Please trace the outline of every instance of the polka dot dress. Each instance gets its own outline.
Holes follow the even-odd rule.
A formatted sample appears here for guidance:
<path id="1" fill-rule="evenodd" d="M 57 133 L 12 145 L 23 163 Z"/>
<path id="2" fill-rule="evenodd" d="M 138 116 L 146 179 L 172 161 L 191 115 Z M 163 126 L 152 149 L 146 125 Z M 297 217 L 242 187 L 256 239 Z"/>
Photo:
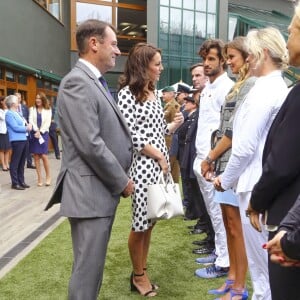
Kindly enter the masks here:
<path id="1" fill-rule="evenodd" d="M 137 102 L 127 86 L 120 90 L 118 97 L 118 105 L 124 117 L 131 132 L 134 150 L 133 161 L 130 170 L 130 176 L 133 180 L 135 184 L 135 190 L 132 196 L 132 207 L 133 211 L 132 226 L 132 231 L 142 231 L 146 230 L 152 225 L 152 221 L 147 219 L 147 186 L 157 182 L 161 169 L 157 161 L 142 154 L 141 151 L 145 145 L 149 144 L 161 151 L 168 160 L 167 149 L 165 143 L 164 135 L 168 132 L 161 105 L 159 100 L 153 101 L 146 101 L 142 103 Z"/>

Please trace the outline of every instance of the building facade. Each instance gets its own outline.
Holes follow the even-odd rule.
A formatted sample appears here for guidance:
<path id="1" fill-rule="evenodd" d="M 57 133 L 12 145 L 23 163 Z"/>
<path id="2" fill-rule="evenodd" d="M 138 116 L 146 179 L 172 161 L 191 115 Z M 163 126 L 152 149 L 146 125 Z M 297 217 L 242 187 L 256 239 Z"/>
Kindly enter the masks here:
<path id="1" fill-rule="evenodd" d="M 189 67 L 194 63 L 199 61 L 198 50 L 202 42 L 208 38 L 220 38 L 226 41 L 237 35 L 246 34 L 248 30 L 254 27 L 262 27 L 271 25 L 279 27 L 283 33 L 287 32 L 287 26 L 293 13 L 293 2 L 286 0 L 182 0 L 28 0 L 0 1 L 0 12 L 1 22 L 0 33 L 1 39 L 0 62 L 0 95 L 7 95 L 19 91 L 30 107 L 33 103 L 37 92 L 42 91 L 55 102 L 58 86 L 61 79 L 70 69 L 78 58 L 75 41 L 76 25 L 88 18 L 97 18 L 110 22 L 115 25 L 118 30 L 118 40 L 122 55 L 117 61 L 115 69 L 106 75 L 111 88 L 116 89 L 119 76 L 122 72 L 128 51 L 134 43 L 147 41 L 161 48 L 163 52 L 163 63 L 165 69 L 159 83 L 160 87 L 180 81 L 190 82 Z"/>

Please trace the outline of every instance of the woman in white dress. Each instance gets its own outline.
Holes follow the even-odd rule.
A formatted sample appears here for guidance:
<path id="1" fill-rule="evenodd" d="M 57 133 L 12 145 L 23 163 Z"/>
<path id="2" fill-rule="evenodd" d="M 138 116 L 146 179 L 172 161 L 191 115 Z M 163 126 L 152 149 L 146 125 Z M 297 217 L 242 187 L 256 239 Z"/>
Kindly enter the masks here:
<path id="1" fill-rule="evenodd" d="M 253 285 L 253 293 L 252 300 L 257 299 L 271 299 L 268 271 L 268 260 L 267 253 L 261 246 L 267 242 L 267 232 L 263 229 L 261 233 L 254 230 L 245 214 L 254 184 L 256 183 L 260 176 L 262 171 L 262 154 L 267 134 L 272 123 L 287 94 L 287 87 L 282 77 L 281 71 L 287 66 L 288 58 L 285 40 L 277 29 L 273 28 L 265 28 L 250 31 L 247 36 L 247 45 L 249 54 L 248 61 L 253 75 L 258 77 L 253 87 L 248 94 L 244 102 L 238 109 L 236 113 L 233 125 L 232 152 L 224 173 L 217 177 L 214 182 L 216 189 L 223 190 L 227 190 L 234 187 L 238 196 L 243 231 L 250 274 Z"/>
<path id="2" fill-rule="evenodd" d="M 129 252 L 133 267 L 133 272 L 131 276 L 131 287 L 132 291 L 137 291 L 142 295 L 150 297 L 156 296 L 157 292 L 155 291 L 158 287 L 150 282 L 147 272 L 147 259 L 150 242 L 151 234 L 154 224 L 152 220 L 147 220 L 147 186 L 158 182 L 159 175 L 162 170 L 164 174 L 169 172 L 168 152 L 166 147 L 164 135 L 173 133 L 183 122 L 183 117 L 181 113 L 177 113 L 173 122 L 167 125 L 164 119 L 163 111 L 155 89 L 155 85 L 158 80 L 163 69 L 161 58 L 161 53 L 159 49 L 151 45 L 143 43 L 139 43 L 133 47 L 129 53 L 128 59 L 126 63 L 124 73 L 120 80 L 120 90 L 118 94 L 118 104 L 131 132 L 134 149 L 133 160 L 130 171 L 130 177 L 134 180 L 135 186 L 135 190 L 132 196 L 132 207 L 133 211 L 132 222 L 132 226 L 128 242 Z"/>

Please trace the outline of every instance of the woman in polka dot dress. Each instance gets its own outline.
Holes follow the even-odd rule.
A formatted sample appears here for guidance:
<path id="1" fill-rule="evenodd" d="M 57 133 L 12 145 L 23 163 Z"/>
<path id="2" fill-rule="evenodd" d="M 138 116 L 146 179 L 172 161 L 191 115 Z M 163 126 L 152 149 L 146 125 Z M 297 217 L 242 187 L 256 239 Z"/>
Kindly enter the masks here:
<path id="1" fill-rule="evenodd" d="M 132 165 L 130 171 L 130 176 L 133 180 L 135 184 L 135 190 L 132 196 L 132 207 L 133 211 L 132 222 L 132 228 L 129 236 L 128 245 L 133 268 L 133 272 L 131 278 L 131 289 L 136 291 L 145 296 L 152 297 L 156 295 L 157 286 L 151 283 L 146 271 L 147 265 L 147 259 L 150 242 L 151 234 L 154 224 L 152 220 L 147 220 L 147 185 L 158 182 L 158 178 L 161 171 L 166 174 L 169 170 L 168 154 L 164 137 L 165 134 L 171 134 L 183 123 L 183 117 L 181 113 L 178 113 L 173 123 L 165 124 L 162 108 L 155 89 L 155 85 L 163 69 L 160 50 L 151 45 L 143 43 L 139 43 L 132 48 L 129 54 L 124 73 L 120 80 L 120 90 L 118 96 L 118 104 L 131 132 L 134 149 L 134 153 Z"/>

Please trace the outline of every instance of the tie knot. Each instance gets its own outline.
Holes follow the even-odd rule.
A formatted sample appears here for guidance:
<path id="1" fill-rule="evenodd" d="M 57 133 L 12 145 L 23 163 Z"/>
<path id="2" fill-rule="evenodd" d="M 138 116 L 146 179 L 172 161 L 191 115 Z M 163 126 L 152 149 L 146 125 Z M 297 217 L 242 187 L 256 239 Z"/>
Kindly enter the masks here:
<path id="1" fill-rule="evenodd" d="M 100 82 L 104 88 L 108 90 L 108 86 L 106 81 L 104 77 L 102 75 L 99 79 Z"/>
<path id="2" fill-rule="evenodd" d="M 102 75 L 99 79 L 99 81 L 102 85 L 108 94 L 111 95 L 108 85 L 104 77 Z"/>

